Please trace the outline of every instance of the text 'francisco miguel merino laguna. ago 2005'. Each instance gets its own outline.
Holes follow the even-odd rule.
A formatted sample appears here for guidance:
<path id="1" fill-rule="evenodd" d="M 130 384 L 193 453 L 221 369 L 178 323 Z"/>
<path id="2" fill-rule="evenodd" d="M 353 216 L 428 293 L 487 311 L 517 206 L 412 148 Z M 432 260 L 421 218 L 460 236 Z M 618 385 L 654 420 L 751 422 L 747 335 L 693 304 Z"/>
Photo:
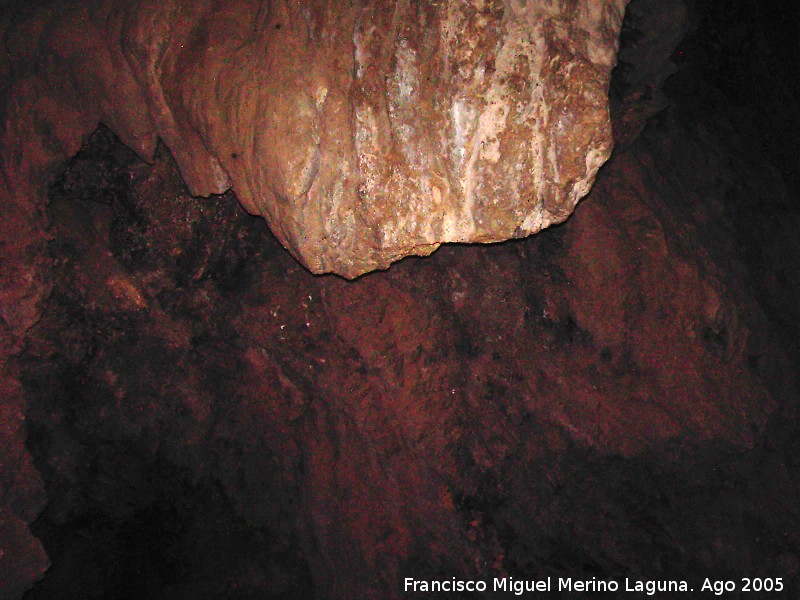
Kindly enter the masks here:
<path id="1" fill-rule="evenodd" d="M 602 581 L 595 578 L 587 580 L 578 580 L 571 578 L 558 578 L 548 577 L 538 580 L 525 580 L 506 577 L 495 578 L 489 582 L 482 580 L 461 580 L 456 578 L 432 581 L 404 578 L 403 591 L 407 593 L 446 592 L 507 592 L 520 596 L 527 593 L 560 591 L 575 592 L 614 592 L 621 591 L 644 594 L 652 596 L 660 592 L 690 592 L 694 590 L 686 580 L 638 580 L 626 578 L 622 582 L 611 579 Z M 705 579 L 701 589 L 711 592 L 717 592 L 715 582 Z"/>

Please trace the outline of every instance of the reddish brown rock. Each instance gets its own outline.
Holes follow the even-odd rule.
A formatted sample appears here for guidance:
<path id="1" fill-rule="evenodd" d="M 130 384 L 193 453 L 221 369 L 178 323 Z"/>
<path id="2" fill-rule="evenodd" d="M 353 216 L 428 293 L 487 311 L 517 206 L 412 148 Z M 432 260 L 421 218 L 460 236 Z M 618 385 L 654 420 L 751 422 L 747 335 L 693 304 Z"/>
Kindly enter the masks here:
<path id="1" fill-rule="evenodd" d="M 793 493 L 792 470 L 770 462 L 754 477 L 761 455 L 767 419 L 782 395 L 768 391 L 791 370 L 764 378 L 749 363 L 758 338 L 760 364 L 783 364 L 769 329 L 753 334 L 764 321 L 737 268 L 723 272 L 712 244 L 694 221 L 680 219 L 690 162 L 680 167 L 683 177 L 671 181 L 657 165 L 665 144 L 639 142 L 612 162 L 569 226 L 503 245 L 445 248 L 427 259 L 412 259 L 354 281 L 311 275 L 226 198 L 190 198 L 166 152 L 158 154 L 155 168 L 122 161 L 115 176 L 93 176 L 83 157 L 61 182 L 52 208 L 56 291 L 47 311 L 29 336 L 24 372 L 36 450 L 54 492 L 43 520 L 56 565 L 78 555 L 85 568 L 105 565 L 90 549 L 97 544 L 119 560 L 95 576 L 110 590 L 132 585 L 143 598 L 154 588 L 172 596 L 235 593 L 305 597 L 314 594 L 330 597 L 401 597 L 403 577 L 578 576 L 587 560 L 608 576 L 640 568 L 664 574 L 669 567 L 649 561 L 667 545 L 669 560 L 694 575 L 741 561 L 755 542 L 714 546 L 718 537 L 741 539 L 732 524 L 742 516 L 729 482 L 745 487 L 754 503 Z M 110 530 L 84 537 L 82 516 L 99 506 Z M 53 566 L 40 591 L 86 581 Z M 787 516 L 761 514 L 769 540 L 783 533 Z M 704 171 L 718 186 L 732 175 L 719 163 Z M 687 135 L 677 155 L 701 151 L 702 141 Z M 149 575 L 131 582 L 123 558 Z M 109 193 L 81 183 L 98 179 L 114 183 Z M 791 573 L 795 557 L 782 556 L 780 573 Z M 759 565 L 778 559 L 770 550 Z"/>
<path id="2" fill-rule="evenodd" d="M 11 6 L 0 19 L 0 34 L 7 50 L 0 63 L 3 129 L 0 133 L 0 229 L 3 234 L 3 271 L 0 275 L 0 308 L 12 347 L 37 322 L 50 291 L 52 264 L 46 252 L 45 190 L 48 180 L 102 120 L 142 157 L 152 161 L 159 137 L 170 149 L 192 194 L 219 194 L 232 187 L 247 210 L 264 216 L 282 243 L 311 270 L 354 277 L 412 254 L 428 254 L 445 242 L 494 241 L 527 235 L 565 218 L 588 189 L 611 148 L 606 95 L 625 0 L 598 3 L 435 3 L 369 2 L 347 7 L 331 2 L 292 3 L 243 1 L 221 5 L 208 2 L 60 2 L 43 7 Z M 105 291 L 123 310 L 149 307 L 142 283 L 124 272 L 95 245 L 78 246 L 96 265 L 79 284 Z M 27 461 L 20 437 L 7 431 L 4 439 Z"/>
<path id="3" fill-rule="evenodd" d="M 730 131 L 731 107 L 696 118 L 685 107 L 702 96 L 678 78 L 682 103 L 642 126 L 665 97 L 641 91 L 668 73 L 669 43 L 648 34 L 628 57 L 627 89 L 616 89 L 624 145 L 567 226 L 504 244 L 450 247 L 355 280 L 312 276 L 227 194 L 195 197 L 231 185 L 252 211 L 266 212 L 282 242 L 309 265 L 302 237 L 342 232 L 337 245 L 308 246 L 327 266 L 344 257 L 361 269 L 394 260 L 406 234 L 428 253 L 427 234 L 483 218 L 493 226 L 514 225 L 482 192 L 536 193 L 546 218 L 561 219 L 591 170 L 584 150 L 608 137 L 604 107 L 590 101 L 607 74 L 581 36 L 616 13 L 592 13 L 599 3 L 576 3 L 565 21 L 559 3 L 491 3 L 364 3 L 353 13 L 324 12 L 334 4 L 270 4 L 152 3 L 121 6 L 77 4 L 20 12 L 3 26 L 11 41 L 3 109 L 12 116 L 2 133 L 3 171 L 3 310 L 0 528 L 2 592 L 17 597 L 48 566 L 38 536 L 54 563 L 34 592 L 37 597 L 242 597 L 401 598 L 405 576 L 432 580 L 559 577 L 617 579 L 636 572 L 652 578 L 730 577 L 729 573 L 770 573 L 794 586 L 799 539 L 796 401 L 797 279 L 776 257 L 798 254 L 788 235 L 800 223 L 779 174 Z M 470 184 L 476 196 L 471 213 L 425 225 L 412 216 L 429 191 L 454 200 Z M 684 28 L 682 3 L 638 1 L 630 36 L 667 18 L 662 34 L 671 41 Z M 528 94 L 532 67 L 546 84 L 541 105 L 505 107 L 506 128 L 493 143 L 493 127 L 505 94 Z M 141 164 L 102 127 L 45 196 L 46 182 L 100 119 L 111 124 L 129 146 L 154 164 Z M 550 162 L 531 177 L 511 176 L 525 131 Z M 540 64 L 520 27 L 527 11 L 542 13 L 532 28 L 554 60 Z M 469 159 L 450 138 L 455 123 L 484 144 Z M 581 131 L 559 108 L 578 106 L 599 131 Z M 454 95 L 440 91 L 448 70 Z M 517 50 L 530 60 L 504 63 Z M 565 33 L 578 44 L 557 44 Z M 555 180 L 572 169 L 573 181 Z"/>

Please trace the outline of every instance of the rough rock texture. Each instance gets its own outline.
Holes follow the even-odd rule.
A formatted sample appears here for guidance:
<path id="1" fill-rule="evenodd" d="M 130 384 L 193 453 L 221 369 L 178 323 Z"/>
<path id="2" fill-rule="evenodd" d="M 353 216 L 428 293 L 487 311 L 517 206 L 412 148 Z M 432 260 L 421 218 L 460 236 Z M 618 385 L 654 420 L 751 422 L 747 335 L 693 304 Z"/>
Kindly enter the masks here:
<path id="1" fill-rule="evenodd" d="M 29 527 L 46 503 L 43 482 L 26 447 L 25 413 L 27 408 L 17 373 L 10 368 L 7 362 L 11 349 L 4 344 L 0 366 L 0 445 L 0 598 L 19 598 L 32 582 L 39 578 L 49 564 L 42 542 L 31 534 Z"/>
<path id="2" fill-rule="evenodd" d="M 103 121 L 144 158 L 152 159 L 157 136 L 170 148 L 193 194 L 220 194 L 231 186 L 247 210 L 264 216 L 281 242 L 314 273 L 333 272 L 352 278 L 412 254 L 428 254 L 445 242 L 490 242 L 525 236 L 567 218 L 612 150 L 607 91 L 626 0 L 449 2 L 372 1 L 359 3 L 258 1 L 180 3 L 172 2 L 62 2 L 40 9 L 10 10 L 0 28 L 10 50 L 2 67 L 9 78 L 3 87 L 6 100 L 0 112 L 7 124 L 0 158 L 9 189 L 18 194 L 51 163 L 76 153 L 78 142 Z M 16 140 L 33 137 L 22 148 Z"/>
<path id="3" fill-rule="evenodd" d="M 92 78 L 90 68 L 63 69 L 45 61 L 30 69 L 42 41 L 64 50 L 86 42 L 100 15 L 81 6 L 36 8 L 65 24 L 4 12 L 18 71 L 3 101 L 19 119 L 5 122 L 1 148 L 20 160 L 4 174 L 0 220 L 3 248 L 2 406 L 0 595 L 14 599 L 53 563 L 27 598 L 401 598 L 403 578 L 687 578 L 697 588 L 704 578 L 784 577 L 787 598 L 800 594 L 798 380 L 800 325 L 800 213 L 795 166 L 785 148 L 799 123 L 771 121 L 777 103 L 796 116 L 800 91 L 778 57 L 781 40 L 797 40 L 781 12 L 768 21 L 740 20 L 749 35 L 733 34 L 723 23 L 734 7 L 750 17 L 770 0 L 633 1 L 623 27 L 623 61 L 611 89 L 620 149 L 601 171 L 593 191 L 564 226 L 493 246 L 451 246 L 352 281 L 310 275 L 257 220 L 240 209 L 231 192 L 205 199 L 191 196 L 190 140 L 215 92 L 197 106 L 160 114 L 158 127 L 184 143 L 172 153 L 118 121 L 111 125 L 148 166 L 104 127 L 81 145 L 82 125 L 66 106 L 106 106 L 124 95 L 145 118 L 161 100 L 140 94 L 123 52 L 107 54 L 112 64 L 122 57 L 119 80 L 75 103 L 73 82 Z M 162 61 L 172 80 L 200 81 L 217 48 L 212 38 L 207 56 L 180 73 Z M 108 21 L 112 39 L 127 26 L 145 36 L 169 19 L 153 12 L 153 23 Z M 177 47 L 203 45 L 180 32 L 196 23 L 194 11 L 175 26 Z M 67 103 L 22 101 L 47 96 L 48 77 L 59 82 Z M 749 68 L 741 61 L 708 63 L 731 52 L 757 57 Z M 744 91 L 756 82 L 775 90 L 772 101 Z M 670 66 L 668 43 L 688 31 Z M 428 14 L 418 3 L 407 3 L 396 14 Z M 82 150 L 54 180 L 57 165 L 81 146 Z M 266 12 L 247 21 L 279 24 Z M 43 135 L 22 139 L 19 126 Z M 164 106 L 182 106 L 165 95 Z"/>
<path id="4" fill-rule="evenodd" d="M 411 259 L 353 282 L 312 276 L 225 196 L 207 201 L 190 197 L 167 153 L 159 153 L 155 167 L 114 159 L 111 134 L 102 131 L 53 189 L 55 293 L 22 358 L 24 385 L 30 399 L 30 444 L 49 487 L 50 503 L 33 530 L 46 541 L 54 566 L 36 592 L 46 598 L 74 589 L 74 597 L 226 597 L 401 598 L 402 578 L 583 577 L 719 578 L 744 568 L 790 578 L 799 571 L 800 522 L 790 500 L 799 492 L 791 413 L 797 385 L 778 336 L 744 282 L 747 272 L 738 259 L 717 247 L 729 217 L 710 220 L 703 204 L 685 217 L 708 177 L 713 195 L 736 188 L 735 169 L 718 162 L 703 135 L 669 119 L 612 161 L 567 227 L 501 246 L 444 248 L 428 259 Z M 686 153 L 709 157 L 698 179 Z M 753 536 L 737 528 L 742 520 L 753 522 Z"/>
<path id="5" fill-rule="evenodd" d="M 0 185 L 2 358 L 0 368 L 5 402 L 2 415 L 2 497 L 4 531 L 30 550 L 30 575 L 19 571 L 23 583 L 48 565 L 42 550 L 25 528 L 41 506 L 44 491 L 23 445 L 25 405 L 13 367 L 4 358 L 21 350 L 25 332 L 38 321 L 51 291 L 53 264 L 47 248 L 46 184 L 102 121 L 144 160 L 153 160 L 159 138 L 169 147 L 192 194 L 219 194 L 232 187 L 247 210 L 264 216 L 282 243 L 311 270 L 354 277 L 411 254 L 429 254 L 445 241 L 492 241 L 524 236 L 565 218 L 588 189 L 611 146 L 607 93 L 625 1 L 573 2 L 274 2 L 83 1 L 9 4 L 0 11 L 0 33 L 4 51 L 0 61 Z M 105 271 L 102 246 L 80 248 L 99 262 L 90 280 L 123 306 L 148 309 L 149 301 L 120 269 Z M 7 561 L 24 554 L 10 540 L 2 546 L 3 570 L 17 572 Z"/>

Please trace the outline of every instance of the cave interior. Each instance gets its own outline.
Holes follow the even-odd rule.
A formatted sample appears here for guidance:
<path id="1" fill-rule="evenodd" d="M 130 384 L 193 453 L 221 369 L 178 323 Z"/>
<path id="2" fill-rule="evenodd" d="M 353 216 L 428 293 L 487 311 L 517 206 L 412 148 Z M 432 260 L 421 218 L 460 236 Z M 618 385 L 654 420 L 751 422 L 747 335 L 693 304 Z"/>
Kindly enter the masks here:
<path id="1" fill-rule="evenodd" d="M 705 579 L 781 578 L 787 598 L 800 595 L 800 441 L 797 380 L 800 349 L 800 10 L 794 1 L 633 0 L 627 8 L 609 93 L 615 148 L 589 194 L 565 222 L 523 239 L 493 244 L 453 244 L 352 280 L 308 272 L 260 219 L 243 209 L 232 190 L 206 197 L 192 196 L 166 143 L 146 163 L 104 123 L 83 141 L 80 151 L 47 180 L 49 292 L 40 316 L 8 350 L 6 360 L 25 399 L 25 444 L 43 488 L 29 531 L 42 543 L 49 566 L 19 599 L 359 598 L 430 597 L 404 593 L 404 577 L 425 581 L 459 579 L 687 580 L 697 591 Z M 667 6 L 678 6 L 688 15 L 676 38 Z M 666 55 L 649 53 L 656 40 L 673 45 Z M 5 486 L 24 486 L 9 469 L 4 467 Z M 567 592 L 552 597 L 593 597 Z"/>

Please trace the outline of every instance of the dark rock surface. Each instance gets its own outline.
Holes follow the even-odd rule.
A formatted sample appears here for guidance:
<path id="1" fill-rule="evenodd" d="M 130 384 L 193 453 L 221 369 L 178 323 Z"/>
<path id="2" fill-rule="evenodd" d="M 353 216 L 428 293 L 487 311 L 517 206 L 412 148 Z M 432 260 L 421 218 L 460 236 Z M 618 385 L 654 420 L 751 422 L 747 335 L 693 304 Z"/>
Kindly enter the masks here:
<path id="1" fill-rule="evenodd" d="M 53 291 L 31 309 L 35 323 L 23 337 L 4 334 L 3 425 L 17 441 L 2 455 L 3 499 L 13 514 L 0 523 L 4 551 L 15 540 L 27 550 L 0 558 L 6 596 L 16 598 L 50 560 L 53 566 L 25 598 L 402 598 L 402 580 L 572 577 L 578 579 L 686 579 L 698 591 L 704 578 L 783 577 L 787 599 L 799 593 L 800 554 L 798 392 L 800 189 L 789 151 L 800 125 L 768 119 L 779 100 L 789 115 L 796 114 L 798 93 L 790 51 L 774 60 L 793 33 L 777 2 L 633 2 L 623 29 L 623 59 L 611 91 L 619 149 L 601 171 L 592 192 L 566 223 L 530 238 L 486 246 L 453 245 L 352 281 L 309 274 L 231 194 L 192 198 L 170 153 L 162 146 L 145 165 L 106 128 L 99 129 L 47 190 L 47 229 L 36 240 L 41 279 Z M 682 31 L 672 67 L 659 35 L 675 40 Z M 752 66 L 721 59 L 733 51 L 752 55 Z M 745 90 L 756 85 L 773 86 L 769 99 Z M 27 522 L 47 553 L 24 536 Z M 757 18 L 726 21 L 737 10 Z"/>

